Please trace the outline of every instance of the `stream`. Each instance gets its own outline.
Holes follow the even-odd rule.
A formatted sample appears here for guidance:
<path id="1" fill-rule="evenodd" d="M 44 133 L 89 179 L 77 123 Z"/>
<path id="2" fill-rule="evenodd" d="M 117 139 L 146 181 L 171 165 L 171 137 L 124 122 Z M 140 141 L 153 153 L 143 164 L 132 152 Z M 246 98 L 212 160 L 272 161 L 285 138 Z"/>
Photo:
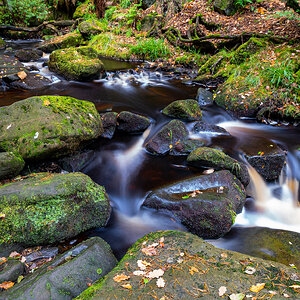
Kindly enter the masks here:
<path id="1" fill-rule="evenodd" d="M 186 230 L 183 226 L 175 221 L 171 216 L 141 207 L 146 195 L 154 189 L 174 181 L 200 174 L 205 170 L 191 168 L 185 164 L 185 156 L 167 156 L 159 157 L 148 154 L 143 147 L 145 141 L 170 120 L 159 111 L 174 100 L 195 98 L 199 86 L 192 83 L 184 83 L 179 79 L 175 79 L 170 74 L 146 71 L 135 71 L 135 64 L 105 60 L 104 64 L 111 69 L 106 78 L 87 83 L 63 80 L 52 73 L 43 64 L 48 58 L 47 54 L 37 62 L 26 63 L 25 65 L 34 65 L 39 69 L 39 73 L 51 79 L 54 83 L 42 90 L 21 91 L 17 90 L 8 90 L 0 93 L 0 106 L 5 106 L 26 98 L 37 95 L 52 95 L 71 96 L 78 99 L 92 101 L 99 112 L 120 111 L 127 110 L 149 116 L 152 120 L 152 126 L 142 135 L 126 135 L 117 133 L 112 140 L 101 139 L 93 145 L 93 159 L 81 170 L 99 184 L 105 186 L 113 208 L 113 212 L 107 227 L 86 232 L 84 236 L 100 236 L 109 243 L 118 258 L 122 257 L 128 248 L 139 238 L 150 232 L 160 230 Z M 278 181 L 266 183 L 256 171 L 250 168 L 251 183 L 247 191 L 251 198 L 242 213 L 238 215 L 232 232 L 238 232 L 239 228 L 260 226 L 300 232 L 299 182 L 300 178 L 300 153 L 295 142 L 300 136 L 300 128 L 290 126 L 286 124 L 278 124 L 274 126 L 259 124 L 250 119 L 239 120 L 234 119 L 218 106 L 203 108 L 203 120 L 208 123 L 218 125 L 226 129 L 232 136 L 230 137 L 213 133 L 200 134 L 199 138 L 206 140 L 210 144 L 218 145 L 234 158 L 243 160 L 243 153 L 239 147 L 241 143 L 251 148 L 251 138 L 266 138 L 281 146 L 287 153 L 287 162 Z M 226 237 L 210 242 L 219 247 L 234 250 L 236 243 L 236 235 L 232 233 Z M 29 41 L 21 43 L 12 42 L 8 44 L 14 49 L 37 46 L 37 41 Z M 192 128 L 192 122 L 187 127 Z"/>

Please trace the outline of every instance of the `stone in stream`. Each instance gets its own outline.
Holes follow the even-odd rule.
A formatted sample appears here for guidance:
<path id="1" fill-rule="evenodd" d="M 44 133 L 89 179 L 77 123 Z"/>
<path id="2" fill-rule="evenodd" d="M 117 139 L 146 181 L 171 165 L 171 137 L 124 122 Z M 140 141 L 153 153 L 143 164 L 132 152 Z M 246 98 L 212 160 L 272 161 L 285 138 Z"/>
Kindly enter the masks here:
<path id="1" fill-rule="evenodd" d="M 196 100 L 197 100 L 200 107 L 205 106 L 209 106 L 213 105 L 213 94 L 209 91 L 203 88 L 199 88 L 197 92 Z"/>
<path id="2" fill-rule="evenodd" d="M 42 57 L 43 53 L 43 51 L 36 49 L 19 49 L 21 50 L 17 50 L 15 54 L 16 58 L 18 58 L 19 61 L 24 62 L 35 61 Z"/>
<path id="3" fill-rule="evenodd" d="M 38 48 L 44 52 L 45 52 L 49 53 L 58 49 L 60 49 L 72 47 L 77 47 L 83 44 L 84 40 L 81 34 L 76 32 L 72 32 L 67 34 L 60 36 L 55 37 L 49 40 L 44 41 Z"/>
<path id="4" fill-rule="evenodd" d="M 168 152 L 177 144 L 188 139 L 189 134 L 187 129 L 185 125 L 182 121 L 176 120 L 172 120 L 167 124 L 162 127 L 158 132 L 153 135 L 145 145 L 146 150 L 153 154 L 162 155 Z"/>
<path id="5" fill-rule="evenodd" d="M 57 50 L 51 53 L 49 59 L 48 66 L 50 70 L 62 76 L 68 80 L 85 81 L 90 81 L 99 77 L 101 71 L 103 71 L 103 65 L 99 58 L 98 54 L 93 48 L 89 47 L 79 47 L 77 48 L 72 48 Z"/>
<path id="6" fill-rule="evenodd" d="M 0 147 L 6 151 L 14 151 L 19 152 L 24 159 L 39 159 L 65 155 L 75 150 L 84 142 L 99 137 L 103 131 L 100 117 L 93 103 L 79 100 L 70 97 L 56 96 L 37 96 L 16 102 L 9 106 L 0 108 Z"/>
<path id="7" fill-rule="evenodd" d="M 14 259 L 10 259 L 5 262 L 0 264 L 0 284 L 6 281 L 15 281 L 17 280 L 19 276 L 23 275 L 25 271 L 25 267 L 23 263 L 21 261 Z M 1 293 L 0 295 L 0 300 L 1 298 Z"/>
<path id="8" fill-rule="evenodd" d="M 85 241 L 74 247 L 67 252 L 58 256 L 54 260 L 38 269 L 34 273 L 27 276 L 19 283 L 0 295 L 0 300 L 29 300 L 33 299 L 44 300 L 54 299 L 57 300 L 63 300 L 72 299 L 77 296 L 87 288 L 89 284 L 103 277 L 114 268 L 117 262 L 109 246 L 105 241 L 98 237 L 94 237 Z"/>
<path id="9" fill-rule="evenodd" d="M 83 170 L 89 163 L 94 157 L 95 155 L 94 151 L 90 150 L 85 151 L 79 152 L 73 155 L 64 157 L 60 159 L 59 160 L 58 162 L 62 169 L 69 172 L 77 172 Z"/>
<path id="10" fill-rule="evenodd" d="M 246 295 L 258 298 L 286 299 L 284 294 L 296 300 L 299 295 L 296 289 L 289 286 L 299 286 L 300 273 L 294 269 L 278 263 L 257 258 L 231 251 L 216 248 L 195 235 L 186 232 L 168 231 L 159 231 L 147 235 L 135 243 L 120 262 L 117 268 L 113 269 L 103 280 L 99 280 L 75 299 L 80 300 L 112 299 L 135 299 L 152 300 L 154 294 L 157 299 L 195 299 L 201 298 L 206 300 L 227 299 L 247 299 Z M 120 275 L 130 276 L 127 281 L 116 282 Z M 226 287 L 223 298 L 218 294 Z M 256 293 L 249 289 L 254 289 L 258 285 Z M 280 288 L 276 287 L 276 282 L 280 283 Z M 145 266 L 144 270 L 139 269 L 139 266 Z"/>
<path id="11" fill-rule="evenodd" d="M 0 212 L 6 216 L 0 219 L 0 244 L 5 243 L 20 243 L 24 245 L 31 245 L 49 244 L 71 238 L 80 233 L 92 228 L 105 226 L 110 215 L 111 210 L 108 197 L 103 187 L 95 183 L 87 176 L 81 173 L 56 174 L 46 173 L 37 173 L 19 179 L 19 180 L 5 184 L 0 186 Z"/>
<path id="12" fill-rule="evenodd" d="M 22 71 L 26 71 L 26 69 L 24 65 L 16 58 L 11 56 L 5 55 L 0 55 L 0 78 L 9 82 L 17 80 L 19 80 L 18 74 Z"/>
<path id="13" fill-rule="evenodd" d="M 215 125 L 208 124 L 204 122 L 197 122 L 192 129 L 193 133 L 214 133 L 221 134 L 230 135 L 225 129 L 219 126 Z"/>
<path id="14" fill-rule="evenodd" d="M 115 112 L 106 112 L 108 113 L 101 114 L 101 119 L 103 126 L 103 133 L 101 136 L 105 138 L 111 139 L 113 136 L 115 132 L 117 125 L 117 118 L 118 114 Z"/>
<path id="15" fill-rule="evenodd" d="M 8 87 L 15 89 L 28 90 L 41 89 L 52 84 L 52 81 L 45 77 L 39 74 L 30 73 L 25 71 L 26 75 L 24 73 L 24 79 L 19 78 L 19 79 L 8 83 Z"/>
<path id="16" fill-rule="evenodd" d="M 171 155 L 177 156 L 184 155 L 188 155 L 194 150 L 197 148 L 205 146 L 206 142 L 207 141 L 199 140 L 194 140 L 190 139 L 185 141 L 177 143 L 172 148 L 169 153 Z"/>
<path id="17" fill-rule="evenodd" d="M 248 186 L 250 179 L 246 165 L 234 159 L 227 155 L 223 152 L 219 150 L 207 147 L 200 147 L 191 152 L 187 159 L 188 164 L 197 167 L 206 167 L 213 168 L 218 170 L 225 169 L 231 172 L 242 182 L 244 186 Z"/>
<path id="18" fill-rule="evenodd" d="M 265 138 L 259 137 L 249 137 L 246 142 L 245 142 L 240 146 L 241 150 L 245 153 L 245 157 L 249 163 L 264 179 L 269 180 L 276 180 L 280 175 L 285 162 L 285 154 L 283 150 L 275 143 Z"/>
<path id="19" fill-rule="evenodd" d="M 202 112 L 199 106 L 197 101 L 192 99 L 189 99 L 185 100 L 178 100 L 171 103 L 166 107 L 162 110 L 162 113 L 170 117 L 181 119 L 185 121 L 192 121 L 201 120 L 202 118 Z"/>
<path id="20" fill-rule="evenodd" d="M 151 122 L 151 121 L 148 117 L 127 111 L 122 111 L 122 112 L 118 114 L 117 119 L 118 124 L 117 129 L 124 132 L 134 134 L 142 133 L 143 132 L 150 126 Z"/>
<path id="21" fill-rule="evenodd" d="M 172 184 L 158 189 L 149 194 L 142 205 L 160 211 L 166 211 L 171 212 L 175 219 L 179 220 L 190 232 L 194 233 L 203 238 L 219 238 L 229 231 L 231 227 L 234 223 L 236 214 L 241 212 L 246 197 L 244 188 L 238 179 L 228 171 L 223 170 L 212 174 L 193 177 L 185 180 L 176 182 Z"/>
<path id="22" fill-rule="evenodd" d="M 24 167 L 25 163 L 22 157 L 19 155 L 15 153 L 11 152 L 0 152 L 0 180 L 5 179 L 7 179 L 15 176 L 19 174 Z"/>

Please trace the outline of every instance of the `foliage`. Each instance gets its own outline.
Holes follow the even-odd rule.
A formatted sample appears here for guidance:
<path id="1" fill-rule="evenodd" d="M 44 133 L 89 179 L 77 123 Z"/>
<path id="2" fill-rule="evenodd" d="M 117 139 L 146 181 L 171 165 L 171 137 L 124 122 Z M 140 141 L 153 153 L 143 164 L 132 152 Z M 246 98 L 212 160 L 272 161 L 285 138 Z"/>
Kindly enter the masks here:
<path id="1" fill-rule="evenodd" d="M 234 0 L 234 5 L 238 8 L 242 8 L 249 4 L 253 3 L 253 0 Z"/>
<path id="2" fill-rule="evenodd" d="M 149 39 L 139 41 L 137 45 L 130 46 L 130 50 L 131 54 L 136 55 L 145 59 L 157 60 L 159 58 L 165 58 L 169 57 L 171 53 L 169 49 L 166 46 L 163 40 L 161 39 L 147 38 Z"/>
<path id="3" fill-rule="evenodd" d="M 131 1 L 129 0 L 121 0 L 120 5 L 121 8 L 125 8 L 125 9 L 130 7 L 131 3 Z"/>
<path id="4" fill-rule="evenodd" d="M 292 11 L 288 10 L 286 11 L 278 11 L 274 12 L 274 14 L 270 16 L 269 16 L 265 18 L 270 18 L 271 16 L 274 17 L 281 18 L 285 18 L 287 19 L 300 21 L 300 16 L 296 13 Z"/>

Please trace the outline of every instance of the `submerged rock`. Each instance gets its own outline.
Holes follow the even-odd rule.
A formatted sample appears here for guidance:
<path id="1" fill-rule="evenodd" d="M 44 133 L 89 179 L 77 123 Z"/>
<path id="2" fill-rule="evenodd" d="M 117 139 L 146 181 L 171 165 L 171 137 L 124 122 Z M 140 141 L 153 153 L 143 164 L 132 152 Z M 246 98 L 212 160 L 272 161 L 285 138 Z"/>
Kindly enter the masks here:
<path id="1" fill-rule="evenodd" d="M 103 126 L 103 131 L 102 137 L 110 139 L 112 138 L 115 132 L 117 125 L 117 115 L 119 115 L 115 112 L 108 112 L 101 115 L 101 119 Z"/>
<path id="2" fill-rule="evenodd" d="M 21 50 L 17 50 L 15 56 L 22 62 L 36 61 L 37 60 L 42 57 L 43 53 L 41 50 L 33 49 L 19 49 Z"/>
<path id="3" fill-rule="evenodd" d="M 62 76 L 68 80 L 89 81 L 97 78 L 103 69 L 103 65 L 99 58 L 97 51 L 90 47 L 79 47 L 77 48 L 72 48 L 57 50 L 51 53 L 49 59 L 48 66 L 50 70 Z"/>
<path id="4" fill-rule="evenodd" d="M 44 41 L 39 47 L 39 49 L 45 52 L 49 53 L 58 49 L 60 49 L 72 47 L 77 47 L 83 44 L 84 40 L 81 34 L 76 32 L 72 32 L 65 35 L 55 37 L 49 40 Z"/>
<path id="5" fill-rule="evenodd" d="M 100 117 L 93 103 L 79 100 L 70 97 L 54 96 L 37 96 L 16 102 L 9 106 L 0 108 L 0 132 L 2 133 L 0 139 L 0 147 L 6 151 L 14 151 L 19 152 L 24 159 L 32 159 L 49 158 L 49 156 L 61 156 L 71 152 L 78 148 L 82 142 L 99 137 L 103 131 Z"/>
<path id="6" fill-rule="evenodd" d="M 22 157 L 19 155 L 12 152 L 0 152 L 0 180 L 5 179 L 7 179 L 15 176 L 19 174 L 24 167 L 25 163 Z"/>
<path id="7" fill-rule="evenodd" d="M 197 100 L 200 107 L 205 106 L 209 106 L 213 104 L 213 94 L 209 91 L 203 88 L 199 88 L 197 92 L 196 100 Z"/>
<path id="8" fill-rule="evenodd" d="M 143 205 L 161 211 L 168 211 L 185 226 L 190 232 L 194 233 L 203 238 L 219 238 L 229 231 L 231 227 L 234 223 L 236 214 L 241 212 L 246 197 L 244 188 L 239 181 L 228 171 L 220 171 L 209 175 L 198 176 L 175 183 L 161 188 L 154 191 L 148 195 Z"/>
<path id="9" fill-rule="evenodd" d="M 162 113 L 170 117 L 181 119 L 187 121 L 192 121 L 201 120 L 202 118 L 202 112 L 196 100 L 188 99 L 186 100 L 178 100 L 173 102 L 163 109 Z"/>
<path id="10" fill-rule="evenodd" d="M 72 299 L 77 296 L 87 288 L 87 285 L 105 276 L 116 265 L 117 261 L 112 252 L 109 246 L 105 241 L 98 237 L 94 237 L 74 247 L 67 252 L 60 255 L 50 262 L 26 277 L 19 283 L 7 291 L 1 294 L 0 298 L 7 300 L 27 300 L 32 299 L 47 300 L 51 299 L 60 300 Z"/>
<path id="11" fill-rule="evenodd" d="M 242 299 L 251 294 L 258 298 L 271 295 L 272 299 L 284 299 L 283 294 L 287 294 L 292 299 L 296 299 L 298 294 L 296 289 L 288 288 L 292 285 L 299 285 L 300 274 L 295 270 L 281 264 L 260 259 L 230 251 L 216 248 L 198 237 L 189 233 L 172 231 L 153 232 L 137 241 L 129 250 L 118 266 L 103 279 L 98 281 L 79 296 L 76 300 L 97 299 L 109 299 L 113 293 L 115 299 L 139 299 L 148 300 L 153 299 L 152 294 L 158 299 L 168 299 L 170 294 L 172 299 L 187 299 L 202 298 L 206 300 L 222 299 L 219 295 L 222 285 L 226 290 L 223 298 L 225 299 L 232 295 L 231 299 Z M 127 281 L 116 282 L 115 277 L 122 274 L 129 277 Z M 157 246 L 152 246 L 152 257 L 146 255 L 148 249 L 157 242 Z M 149 263 L 142 272 L 138 269 L 144 262 Z M 274 280 L 279 281 L 280 289 L 274 289 Z M 253 292 L 249 289 L 257 285 L 261 291 Z M 130 289 L 125 287 L 124 284 L 130 284 Z M 269 291 L 274 291 L 274 297 Z M 140 272 L 135 273 L 136 269 Z"/>
<path id="12" fill-rule="evenodd" d="M 179 142 L 186 140 L 188 137 L 188 131 L 185 125 L 182 121 L 177 120 L 173 120 L 161 128 L 156 134 L 155 133 L 145 145 L 146 150 L 153 154 L 165 154 Z"/>
<path id="13" fill-rule="evenodd" d="M 151 124 L 151 120 L 147 117 L 127 111 L 123 111 L 117 116 L 118 125 L 117 129 L 124 132 L 129 133 L 136 134 L 144 132 L 150 125 Z"/>
<path id="14" fill-rule="evenodd" d="M 242 182 L 245 187 L 250 183 L 250 179 L 247 168 L 244 164 L 237 161 L 219 150 L 207 147 L 200 147 L 191 152 L 187 159 L 188 164 L 197 167 L 206 167 L 213 168 L 218 170 L 223 169 L 229 170 L 232 173 L 237 176 L 238 179 Z"/>
<path id="15" fill-rule="evenodd" d="M 60 174 L 42 173 L 37 173 L 22 178 L 18 181 L 13 182 L 0 186 L 0 211 L 6 216 L 0 220 L 0 243 L 21 243 L 25 245 L 32 245 L 49 244 L 69 238 L 71 238 L 80 233 L 92 228 L 105 226 L 110 215 L 111 210 L 108 197 L 103 187 L 95 183 L 86 175 L 79 173 Z"/>

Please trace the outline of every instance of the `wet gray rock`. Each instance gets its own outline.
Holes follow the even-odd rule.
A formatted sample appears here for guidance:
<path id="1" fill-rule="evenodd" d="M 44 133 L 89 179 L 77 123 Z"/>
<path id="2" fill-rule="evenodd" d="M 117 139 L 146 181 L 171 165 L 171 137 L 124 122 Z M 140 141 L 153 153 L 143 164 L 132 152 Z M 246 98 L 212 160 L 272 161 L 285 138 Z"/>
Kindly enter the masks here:
<path id="1" fill-rule="evenodd" d="M 105 241 L 98 237 L 94 237 L 78 245 L 71 249 L 66 253 L 60 255 L 51 262 L 45 265 L 33 273 L 24 278 L 21 282 L 5 292 L 1 293 L 0 300 L 33 300 L 31 299 L 47 300 L 51 299 L 60 300 L 72 299 L 76 297 L 87 288 L 87 283 L 92 283 L 96 280 L 100 279 L 113 269 L 117 262 L 109 246 Z"/>
<path id="2" fill-rule="evenodd" d="M 5 179 L 11 178 L 19 174 L 24 167 L 25 163 L 22 157 L 12 152 L 0 152 L 0 180 Z"/>
<path id="3" fill-rule="evenodd" d="M 29 254 L 30 255 L 25 256 L 26 260 L 26 263 L 29 263 L 40 259 L 49 258 L 55 257 L 58 253 L 58 247 L 49 247 L 40 249 L 39 250 Z"/>
<path id="4" fill-rule="evenodd" d="M 225 134 L 229 135 L 229 133 L 223 128 L 219 126 L 215 125 L 208 124 L 203 122 L 197 122 L 194 126 L 192 131 L 195 133 L 208 133 L 206 132 L 213 133 Z"/>
<path id="5" fill-rule="evenodd" d="M 214 100 L 213 99 L 213 94 L 209 91 L 203 88 L 199 88 L 197 92 L 196 100 L 197 100 L 200 107 L 204 106 L 210 106 L 212 105 Z"/>
<path id="6" fill-rule="evenodd" d="M 136 134 L 144 132 L 150 125 L 151 124 L 151 120 L 147 117 L 134 113 L 127 111 L 123 111 L 118 115 L 117 120 L 118 124 L 117 129 L 124 132 L 134 134 Z"/>
<path id="7" fill-rule="evenodd" d="M 118 114 L 114 112 L 106 112 L 108 113 L 101 114 L 101 119 L 103 127 L 103 133 L 101 136 L 105 138 L 111 139 L 113 136 L 115 132 L 117 125 L 117 116 Z"/>
<path id="8" fill-rule="evenodd" d="M 36 49 L 19 49 L 21 50 L 17 50 L 15 54 L 16 58 L 20 59 L 19 60 L 19 61 L 24 62 L 35 61 L 42 57 L 43 53 L 43 51 Z"/>
<path id="9" fill-rule="evenodd" d="M 0 79 L 5 80 L 7 81 L 5 82 L 10 82 L 15 80 L 19 80 L 18 73 L 22 71 L 26 71 L 25 67 L 17 58 L 6 55 L 0 55 Z"/>
<path id="10" fill-rule="evenodd" d="M 185 125 L 182 121 L 178 120 L 173 120 L 161 128 L 158 132 L 153 135 L 145 145 L 146 150 L 153 154 L 162 155 L 168 153 L 176 144 L 176 143 L 184 141 L 188 139 L 189 134 L 187 129 Z"/>
<path id="11" fill-rule="evenodd" d="M 0 265 L 0 283 L 7 281 L 16 281 L 20 275 L 23 275 L 25 271 L 25 269 L 24 265 L 21 261 L 13 259 L 9 259 L 4 263 Z M 0 298 L 1 300 L 1 296 L 0 294 Z"/>
<path id="12" fill-rule="evenodd" d="M 60 159 L 58 163 L 62 168 L 64 170 L 70 172 L 77 172 L 83 170 L 89 163 L 94 157 L 94 151 L 90 150 L 88 151 L 80 152 L 71 156 L 65 157 Z"/>
<path id="13" fill-rule="evenodd" d="M 207 175 L 198 176 L 171 184 L 156 190 L 149 194 L 142 206 L 144 206 L 155 209 L 159 211 L 166 211 L 171 212 L 173 216 L 183 224 L 190 232 L 194 233 L 203 238 L 219 238 L 229 231 L 231 227 L 234 223 L 236 214 L 241 212 L 246 197 L 244 188 L 238 179 L 229 172 L 224 170 Z"/>
<path id="14" fill-rule="evenodd" d="M 20 79 L 19 77 L 17 81 L 16 79 L 7 85 L 11 88 L 18 89 L 31 90 L 38 89 L 42 89 L 51 84 L 52 84 L 52 81 L 49 79 L 43 76 L 38 74 L 30 73 L 26 72 L 27 75 L 25 79 Z"/>

